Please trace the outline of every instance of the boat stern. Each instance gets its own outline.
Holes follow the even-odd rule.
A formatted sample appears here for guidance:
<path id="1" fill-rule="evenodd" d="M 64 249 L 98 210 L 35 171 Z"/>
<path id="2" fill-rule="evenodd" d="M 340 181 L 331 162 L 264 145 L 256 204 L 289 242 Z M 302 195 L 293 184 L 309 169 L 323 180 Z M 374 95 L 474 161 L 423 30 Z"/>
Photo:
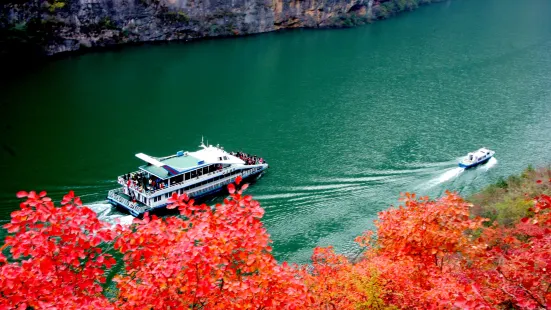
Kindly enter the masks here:
<path id="1" fill-rule="evenodd" d="M 132 216 L 138 217 L 149 211 L 149 208 L 145 205 L 139 202 L 131 201 L 130 197 L 123 193 L 123 188 L 117 188 L 119 189 L 110 190 L 108 193 L 107 199 L 113 204 L 120 207 L 129 212 Z"/>

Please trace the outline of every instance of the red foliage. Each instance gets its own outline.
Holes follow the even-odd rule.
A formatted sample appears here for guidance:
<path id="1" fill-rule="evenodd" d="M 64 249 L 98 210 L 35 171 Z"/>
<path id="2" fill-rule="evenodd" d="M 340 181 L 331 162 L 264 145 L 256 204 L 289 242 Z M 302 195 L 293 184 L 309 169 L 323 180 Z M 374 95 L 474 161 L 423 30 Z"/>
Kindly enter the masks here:
<path id="1" fill-rule="evenodd" d="M 263 214 L 258 202 L 253 200 L 248 196 L 242 196 L 240 191 L 212 209 L 205 205 L 197 205 L 183 197 L 173 196 L 171 208 L 179 208 L 183 217 L 152 218 L 146 217 L 124 232 L 114 246 L 124 254 L 126 274 L 116 278 L 120 294 L 118 308 L 129 308 L 180 309 L 187 308 L 228 309 L 295 309 L 304 308 L 308 301 L 306 288 L 296 276 L 297 272 L 286 264 L 278 265 L 270 253 L 269 238 L 260 220 Z M 232 183 L 228 190 L 232 193 L 236 190 Z"/>
<path id="2" fill-rule="evenodd" d="M 324 261 L 323 268 L 319 267 L 316 250 L 313 258 L 316 276 L 322 281 L 312 281 L 312 290 L 317 291 L 320 285 L 334 296 L 343 295 L 348 303 L 340 302 L 338 309 L 354 309 L 361 305 L 371 305 L 378 304 L 378 308 L 391 305 L 398 305 L 403 308 L 433 309 L 453 304 L 469 284 L 456 276 L 465 260 L 479 253 L 479 246 L 467 235 L 465 231 L 481 228 L 483 219 L 469 219 L 469 205 L 455 195 L 448 193 L 445 197 L 437 201 L 430 201 L 426 198 L 416 199 L 415 195 L 405 194 L 405 206 L 381 212 L 377 223 L 377 239 L 372 239 L 372 232 L 368 232 L 355 240 L 365 249 L 363 260 L 353 264 L 344 258 L 334 259 L 334 254 L 326 255 L 332 262 L 328 264 Z M 315 294 L 318 303 L 327 303 L 329 299 L 320 294 Z M 338 284 L 330 286 L 325 279 L 328 275 L 332 279 L 338 279 Z M 374 277 L 379 286 L 370 285 Z"/>
<path id="3" fill-rule="evenodd" d="M 308 308 L 327 309 L 486 309 L 503 308 L 546 309 L 551 306 L 551 197 L 543 195 L 536 198 L 530 217 L 523 219 L 510 228 L 495 226 L 483 227 L 484 219 L 470 217 L 470 205 L 454 194 L 448 193 L 441 199 L 434 201 L 408 194 L 404 198 L 404 205 L 381 212 L 376 223 L 378 233 L 367 232 L 356 240 L 364 252 L 360 260 L 352 262 L 344 256 L 335 253 L 331 247 L 314 249 L 311 265 L 300 267 L 277 263 L 272 256 L 269 237 L 261 222 L 263 211 L 258 202 L 243 193 L 248 184 L 238 188 L 233 184 L 227 188 L 231 194 L 224 202 L 213 207 L 197 205 L 185 195 L 171 197 L 169 208 L 180 210 L 181 217 L 157 218 L 146 214 L 142 220 L 136 219 L 130 227 L 111 226 L 98 220 L 95 213 L 82 205 L 80 199 L 71 192 L 63 198 L 61 207 L 55 207 L 45 193 L 19 192 L 16 196 L 27 199 L 5 227 L 9 234 L 1 249 L 10 251 L 9 259 L 0 252 L 0 309 L 80 309 L 85 308 L 108 309 L 304 309 Z M 105 280 L 105 272 L 116 262 L 108 251 L 121 252 L 124 268 L 115 279 L 117 286 L 116 298 L 106 299 L 101 285 Z"/>
<path id="4" fill-rule="evenodd" d="M 71 192 L 63 198 L 61 208 L 56 208 L 46 194 L 19 192 L 18 197 L 27 197 L 20 210 L 12 213 L 12 222 L 4 226 L 10 233 L 3 248 L 9 247 L 13 260 L 9 261 L 0 253 L 0 303 L 8 308 L 105 309 L 171 309 L 194 308 L 217 309 L 304 309 L 309 301 L 307 288 L 298 277 L 298 270 L 285 264 L 279 266 L 272 256 L 269 237 L 259 220 L 264 214 L 258 202 L 242 194 L 246 184 L 236 193 L 233 183 L 228 189 L 233 193 L 230 199 L 212 209 L 206 205 L 196 205 L 184 195 L 171 197 L 171 208 L 179 208 L 183 217 L 156 218 L 145 215 L 143 220 L 136 219 L 131 227 L 111 226 L 99 221 L 93 211 L 81 205 L 80 199 Z M 116 262 L 110 255 L 102 252 L 111 246 L 123 254 L 125 272 L 116 277 L 118 296 L 117 300 L 108 300 L 103 294 L 101 285 L 105 280 L 104 271 Z"/>
<path id="5" fill-rule="evenodd" d="M 104 270 L 114 265 L 114 260 L 109 254 L 105 254 L 101 244 L 114 240 L 114 231 L 106 224 L 98 220 L 95 213 L 91 210 L 81 206 L 80 199 L 71 192 L 63 198 L 63 207 L 56 208 L 44 192 L 37 194 L 33 190 L 29 193 L 20 192 L 16 195 L 21 198 L 26 197 L 26 201 L 21 204 L 21 209 L 12 213 L 10 223 L 4 226 L 9 233 L 2 248 L 8 247 L 12 258 L 10 262 L 0 253 L 0 304 L 10 308 L 25 309 L 29 307 L 37 309 L 51 308 L 66 309 L 100 308 L 104 309 L 113 308 L 102 294 L 101 283 L 105 281 Z"/>
<path id="6" fill-rule="evenodd" d="M 532 217 L 523 219 L 512 228 L 494 227 L 485 230 L 480 239 L 488 244 L 488 250 L 477 262 L 476 268 L 469 270 L 474 281 L 486 283 L 480 291 L 492 300 L 506 304 L 512 304 L 527 309 L 551 308 L 551 197 L 544 195 L 535 198 L 535 204 Z"/>
<path id="7" fill-rule="evenodd" d="M 538 197 L 533 216 L 520 222 L 512 229 L 496 227 L 483 228 L 483 219 L 469 217 L 469 205 L 456 195 L 449 193 L 438 201 L 430 201 L 426 198 L 416 199 L 414 195 L 405 194 L 405 206 L 381 212 L 377 226 L 378 239 L 372 240 L 370 231 L 356 241 L 366 249 L 362 260 L 353 264 L 341 256 L 334 254 L 331 249 L 316 249 L 313 256 L 314 268 L 311 279 L 307 279 L 317 305 L 340 309 L 353 309 L 362 307 L 382 309 L 393 305 L 400 308 L 437 309 L 459 308 L 464 309 L 493 309 L 497 306 L 530 309 L 548 308 L 551 304 L 551 272 L 551 255 L 550 216 L 551 198 L 544 196 Z M 375 281 L 378 285 L 369 285 L 370 281 Z"/>
<path id="8" fill-rule="evenodd" d="M 362 285 L 361 280 L 364 270 L 358 265 L 351 264 L 345 256 L 336 254 L 331 246 L 326 248 L 316 248 L 312 257 L 312 266 L 311 270 L 305 269 L 304 274 L 305 281 L 309 287 L 312 297 L 312 307 L 320 309 L 355 309 L 357 304 L 368 299 L 367 293 Z"/>
<path id="9" fill-rule="evenodd" d="M 466 286 L 470 284 L 463 279 L 461 273 L 462 267 L 470 260 L 481 252 L 481 246 L 469 236 L 469 232 L 481 228 L 483 220 L 479 218 L 471 219 L 469 215 L 469 205 L 455 194 L 448 193 L 444 197 L 436 201 L 430 201 L 426 198 L 416 199 L 414 195 L 406 194 L 404 198 L 405 206 L 385 211 L 380 214 L 377 224 L 378 231 L 377 250 L 373 263 L 380 272 L 386 288 L 393 293 L 387 295 L 386 301 L 392 304 L 398 304 L 407 307 L 435 308 L 445 304 L 450 304 L 461 298 Z"/>

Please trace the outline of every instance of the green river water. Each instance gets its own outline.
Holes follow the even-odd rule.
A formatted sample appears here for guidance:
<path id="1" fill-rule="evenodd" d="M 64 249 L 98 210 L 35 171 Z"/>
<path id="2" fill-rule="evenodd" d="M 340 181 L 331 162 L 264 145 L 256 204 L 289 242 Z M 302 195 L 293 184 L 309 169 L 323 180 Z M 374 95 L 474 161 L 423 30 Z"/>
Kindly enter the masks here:
<path id="1" fill-rule="evenodd" d="M 334 245 L 339 252 L 351 254 L 356 250 L 352 239 L 370 227 L 378 212 L 398 203 L 399 192 L 412 191 L 436 197 L 449 188 L 467 196 L 503 176 L 519 172 L 529 164 L 544 165 L 551 162 L 551 0 L 454 0 L 421 8 L 386 21 L 351 29 L 331 30 L 296 30 L 238 38 L 123 48 L 54 60 L 1 85 L 0 185 L 0 224 L 19 206 L 14 194 L 19 190 L 46 190 L 55 199 L 72 189 L 105 220 L 130 217 L 112 210 L 104 198 L 108 190 L 116 187 L 116 176 L 134 170 L 141 163 L 133 154 L 141 152 L 160 157 L 181 150 L 196 150 L 202 135 L 212 144 L 221 143 L 227 150 L 243 150 L 266 158 L 272 168 L 249 190 L 266 210 L 264 222 L 274 242 L 274 253 L 279 260 L 306 262 L 315 246 Z M 479 168 L 466 171 L 457 168 L 457 158 L 484 145 L 496 151 L 496 159 Z"/>

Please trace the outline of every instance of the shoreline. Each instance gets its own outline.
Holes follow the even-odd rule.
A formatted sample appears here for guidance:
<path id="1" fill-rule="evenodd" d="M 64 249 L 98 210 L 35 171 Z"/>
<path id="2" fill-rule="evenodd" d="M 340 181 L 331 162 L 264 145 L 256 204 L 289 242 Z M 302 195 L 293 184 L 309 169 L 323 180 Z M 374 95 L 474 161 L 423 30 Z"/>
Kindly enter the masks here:
<path id="1" fill-rule="evenodd" d="M 65 29 L 52 28 L 50 32 L 42 30 L 38 34 L 32 33 L 26 25 L 29 21 L 13 20 L 8 23 L 0 21 L 0 38 L 4 34 L 4 42 L 0 41 L 0 54 L 2 61 L 8 64 L 13 60 L 24 58 L 28 61 L 56 60 L 101 51 L 114 51 L 130 47 L 149 45 L 159 45 L 175 43 L 180 44 L 207 40 L 254 36 L 269 33 L 283 33 L 287 31 L 298 29 L 311 30 L 324 30 L 353 28 L 393 18 L 406 12 L 411 12 L 421 7 L 436 3 L 442 3 L 449 0 L 392 0 L 373 5 L 373 0 L 368 0 L 349 8 L 343 13 L 337 13 L 329 19 L 324 20 L 321 24 L 309 24 L 303 20 L 297 24 L 286 25 L 282 22 L 272 20 L 273 24 L 248 31 L 240 31 L 234 30 L 218 33 L 206 32 L 197 29 L 197 25 L 193 24 L 194 30 L 186 29 L 191 27 L 189 20 L 185 22 L 184 29 L 185 34 L 180 36 L 175 29 L 161 29 L 167 31 L 162 37 L 152 37 L 147 39 L 129 34 L 125 26 L 118 25 L 128 21 L 122 20 L 116 25 L 109 25 L 95 33 L 86 33 L 81 30 L 72 32 Z M 39 19 L 42 24 L 48 23 L 47 18 L 55 18 L 65 12 L 51 12 L 46 15 L 39 12 Z M 199 25 L 203 27 L 214 27 L 218 25 L 215 21 Z M 4 16 L 9 15 L 6 11 L 8 5 L 0 7 L 0 11 Z M 172 27 L 171 22 L 161 22 L 158 27 Z M 406 3 L 412 7 L 397 7 L 397 3 Z M 23 24 L 24 30 L 13 30 Z M 62 27 L 68 27 L 64 23 Z M 177 37 L 165 37 L 174 35 Z"/>

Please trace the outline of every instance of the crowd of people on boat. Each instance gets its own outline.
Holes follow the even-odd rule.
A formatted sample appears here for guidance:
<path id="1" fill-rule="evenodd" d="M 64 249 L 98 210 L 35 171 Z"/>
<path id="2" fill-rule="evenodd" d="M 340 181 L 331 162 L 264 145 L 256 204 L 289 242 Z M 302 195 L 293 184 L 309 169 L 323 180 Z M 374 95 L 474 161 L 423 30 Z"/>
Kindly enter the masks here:
<path id="1" fill-rule="evenodd" d="M 239 158 L 244 161 L 246 165 L 250 165 L 261 164 L 265 163 L 264 159 L 259 157 L 256 156 L 258 155 L 252 155 L 252 156 L 246 153 L 240 151 L 238 152 L 231 152 L 230 154 Z"/>
<path id="2" fill-rule="evenodd" d="M 131 172 L 119 177 L 118 180 L 119 184 L 124 185 L 128 190 L 126 191 L 130 194 L 131 193 L 130 189 L 136 190 L 141 193 L 147 192 L 151 192 L 162 189 L 168 187 L 168 180 L 162 180 L 154 176 L 149 176 L 144 172 L 140 171 L 138 172 Z M 231 152 L 230 154 L 239 158 L 244 161 L 246 165 L 250 165 L 261 164 L 265 163 L 264 159 L 256 156 L 257 155 L 250 155 L 246 153 L 240 151 L 238 152 Z M 198 177 L 203 174 L 201 170 L 198 170 L 197 174 L 191 177 Z M 218 165 L 217 170 L 222 169 L 222 165 Z"/>
<path id="3" fill-rule="evenodd" d="M 164 181 L 158 178 L 153 176 L 149 177 L 143 172 L 132 172 L 119 177 L 119 183 L 125 185 L 127 188 L 136 190 L 143 193 L 145 191 L 154 191 L 168 187 L 168 181 L 164 180 Z"/>

